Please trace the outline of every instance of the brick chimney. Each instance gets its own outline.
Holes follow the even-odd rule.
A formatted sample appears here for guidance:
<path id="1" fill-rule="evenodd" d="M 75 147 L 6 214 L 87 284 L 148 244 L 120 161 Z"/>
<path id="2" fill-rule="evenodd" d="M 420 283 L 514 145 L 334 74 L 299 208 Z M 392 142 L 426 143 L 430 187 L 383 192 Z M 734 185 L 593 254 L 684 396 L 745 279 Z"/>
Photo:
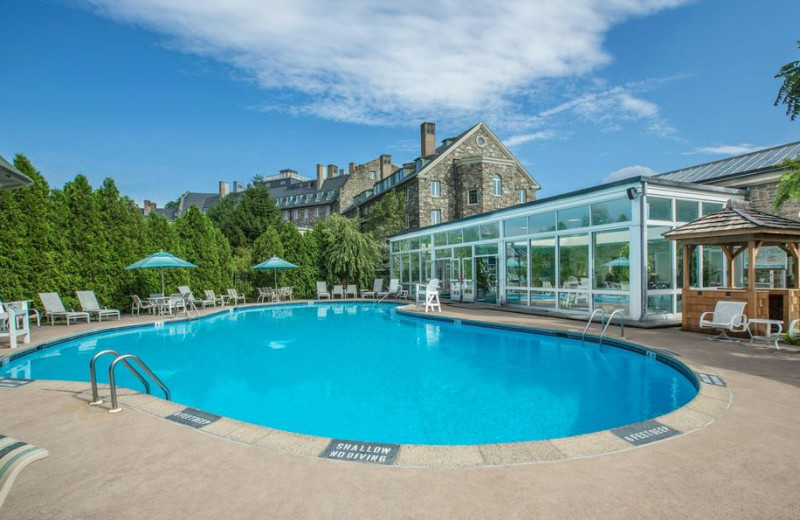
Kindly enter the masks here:
<path id="1" fill-rule="evenodd" d="M 157 204 L 152 202 L 149 200 L 144 200 L 143 208 L 143 212 L 144 216 L 147 216 L 157 208 Z"/>
<path id="2" fill-rule="evenodd" d="M 384 154 L 380 156 L 379 160 L 379 164 L 380 178 L 382 180 L 392 174 L 392 159 L 391 155 Z"/>
<path id="3" fill-rule="evenodd" d="M 219 181 L 219 199 L 223 198 L 229 194 L 230 192 L 229 184 L 227 182 L 223 181 Z"/>
<path id="4" fill-rule="evenodd" d="M 333 178 L 338 176 L 338 166 L 331 164 L 329 164 L 327 168 L 328 176 L 328 178 Z"/>
<path id="5" fill-rule="evenodd" d="M 425 157 L 434 153 L 436 148 L 435 129 L 435 124 L 431 122 L 423 122 L 420 127 L 421 137 L 421 156 Z"/>
<path id="6" fill-rule="evenodd" d="M 357 163 L 351 162 L 349 164 L 349 174 L 352 175 L 356 172 L 356 164 Z"/>
<path id="7" fill-rule="evenodd" d="M 325 167 L 321 164 L 317 164 L 316 169 L 317 185 L 317 190 L 321 189 L 325 179 Z"/>

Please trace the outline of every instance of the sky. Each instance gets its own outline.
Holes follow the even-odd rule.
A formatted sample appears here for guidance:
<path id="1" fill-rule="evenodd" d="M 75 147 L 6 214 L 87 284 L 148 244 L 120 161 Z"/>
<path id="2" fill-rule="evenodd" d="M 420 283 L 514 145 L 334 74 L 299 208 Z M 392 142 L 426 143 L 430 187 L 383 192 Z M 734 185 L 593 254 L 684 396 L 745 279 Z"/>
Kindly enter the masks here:
<path id="1" fill-rule="evenodd" d="M 345 166 L 389 153 L 397 165 L 419 156 L 419 123 L 436 122 L 437 141 L 459 133 L 484 120 L 542 186 L 541 198 L 632 175 L 663 172 L 800 139 L 800 121 L 790 122 L 781 107 L 772 106 L 781 81 L 773 77 L 783 64 L 800 58 L 796 0 L 534 0 L 498 2 L 494 0 L 407 0 L 397 4 L 380 1 L 261 0 L 0 0 L 4 34 L 0 46 L 0 154 L 11 160 L 16 153 L 25 153 L 55 188 L 82 172 L 95 186 L 112 176 L 122 193 L 141 203 L 146 198 L 162 205 L 186 191 L 215 192 L 219 181 L 247 180 L 289 168 L 311 178 L 318 163 Z"/>

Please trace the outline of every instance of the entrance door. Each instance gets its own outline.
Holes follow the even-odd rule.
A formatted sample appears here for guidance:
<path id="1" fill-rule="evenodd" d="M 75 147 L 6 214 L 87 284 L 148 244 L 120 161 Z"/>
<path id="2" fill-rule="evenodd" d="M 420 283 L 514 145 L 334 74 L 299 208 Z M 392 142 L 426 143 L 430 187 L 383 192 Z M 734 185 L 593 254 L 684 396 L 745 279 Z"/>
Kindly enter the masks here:
<path id="1" fill-rule="evenodd" d="M 451 280 L 451 288 L 450 297 L 451 301 L 473 302 L 475 298 L 474 277 L 474 258 L 457 258 L 452 260 L 452 274 L 456 276 Z"/>
<path id="2" fill-rule="evenodd" d="M 434 276 L 440 280 L 440 298 L 451 298 L 451 290 L 454 280 L 453 267 L 453 263 L 451 259 L 445 259 L 443 260 L 436 260 L 435 265 L 435 272 Z"/>
<path id="3" fill-rule="evenodd" d="M 488 256 L 475 258 L 477 275 L 476 280 L 477 291 L 476 292 L 476 301 L 493 304 L 497 303 L 498 281 L 497 270 L 498 256 Z"/>

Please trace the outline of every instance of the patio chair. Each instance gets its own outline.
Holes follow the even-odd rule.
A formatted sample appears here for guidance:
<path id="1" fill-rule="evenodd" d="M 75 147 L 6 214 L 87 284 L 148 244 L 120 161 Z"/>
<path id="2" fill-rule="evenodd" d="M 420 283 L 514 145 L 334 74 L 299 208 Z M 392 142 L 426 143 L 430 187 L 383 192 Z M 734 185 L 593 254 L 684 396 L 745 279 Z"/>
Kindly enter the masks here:
<path id="1" fill-rule="evenodd" d="M 181 292 L 187 304 L 194 307 L 195 311 L 198 304 L 204 309 L 208 306 L 216 306 L 216 302 L 215 299 L 207 298 L 196 298 L 191 291 L 187 293 Z"/>
<path id="2" fill-rule="evenodd" d="M 416 304 L 418 306 L 421 296 L 424 296 L 425 300 L 425 312 L 427 313 L 429 309 L 438 309 L 441 313 L 441 306 L 439 298 L 439 279 L 433 277 L 426 285 L 420 284 L 416 284 L 415 306 Z"/>
<path id="3" fill-rule="evenodd" d="M 187 303 L 186 299 L 183 294 L 176 293 L 169 296 L 164 304 L 166 308 L 167 313 L 171 315 L 178 312 L 178 311 L 182 312 L 187 313 Z"/>
<path id="4" fill-rule="evenodd" d="M 789 339 L 796 339 L 800 334 L 800 319 L 795 319 L 790 322 L 789 327 L 787 331 L 787 335 Z"/>
<path id="5" fill-rule="evenodd" d="M 382 291 L 383 287 L 383 278 L 379 278 L 374 280 L 373 287 L 371 291 L 366 289 L 362 290 L 361 295 L 362 298 L 375 298 L 377 294 Z"/>
<path id="6" fill-rule="evenodd" d="M 204 292 L 206 300 L 210 300 L 214 301 L 215 306 L 218 304 L 223 306 L 227 304 L 227 297 L 224 295 L 216 296 L 214 290 L 205 290 Z"/>
<path id="7" fill-rule="evenodd" d="M 82 309 L 82 310 L 91 314 L 96 314 L 99 322 L 102 322 L 103 317 L 116 316 L 119 321 L 121 317 L 119 309 L 110 309 L 105 306 L 101 308 L 93 291 L 75 291 Z"/>
<path id="8" fill-rule="evenodd" d="M 27 319 L 27 311 L 19 311 L 8 305 L 4 306 L 0 301 L 0 338 L 9 338 L 10 348 L 17 348 L 18 339 L 21 335 L 24 343 L 30 343 L 30 332 L 29 323 Z M 22 318 L 21 323 L 19 318 Z"/>
<path id="9" fill-rule="evenodd" d="M 328 291 L 326 282 L 322 281 L 316 281 L 316 299 L 320 299 L 325 298 L 330 299 L 332 294 Z"/>
<path id="10" fill-rule="evenodd" d="M 358 298 L 358 292 L 357 285 L 353 284 L 351 284 L 346 286 L 345 293 L 345 297 L 349 297 L 352 296 L 352 298 Z"/>
<path id="11" fill-rule="evenodd" d="M 333 286 L 331 293 L 331 299 L 333 299 L 337 297 L 337 296 L 342 299 L 344 299 L 345 295 L 344 294 L 344 286 L 340 284 L 337 284 Z"/>
<path id="12" fill-rule="evenodd" d="M 131 314 L 136 314 L 136 316 L 139 316 L 142 309 L 146 310 L 152 314 L 157 306 L 153 303 L 148 301 L 142 301 L 138 295 L 131 295 L 132 301 Z"/>
<path id="13" fill-rule="evenodd" d="M 244 303 L 246 303 L 246 298 L 244 294 L 239 294 L 236 289 L 229 288 L 227 289 L 228 297 L 228 302 L 233 301 L 235 305 L 240 299 Z"/>
<path id="14" fill-rule="evenodd" d="M 396 297 L 401 288 L 399 284 L 399 279 L 390 279 L 389 288 L 385 291 L 380 291 L 376 293 L 376 296 L 380 298 L 387 298 L 392 295 Z"/>
<path id="15" fill-rule="evenodd" d="M 292 300 L 293 298 L 293 286 L 289 286 L 281 288 L 281 296 L 287 299 L 288 300 Z"/>
<path id="16" fill-rule="evenodd" d="M 747 316 L 743 313 L 747 302 L 729 301 L 718 301 L 713 312 L 709 311 L 705 312 L 700 316 L 699 325 L 701 329 L 713 329 L 721 332 L 716 336 L 707 339 L 733 342 L 740 341 L 727 335 L 726 331 L 735 332 L 747 332 Z"/>
<path id="17" fill-rule="evenodd" d="M 87 312 L 79 312 L 72 309 L 66 310 L 60 297 L 57 293 L 52 292 L 50 293 L 39 293 L 38 295 L 45 311 L 45 318 L 50 319 L 51 325 L 54 325 L 56 318 L 62 318 L 66 320 L 68 327 L 71 320 L 85 319 L 88 324 L 90 321 L 90 314 Z"/>

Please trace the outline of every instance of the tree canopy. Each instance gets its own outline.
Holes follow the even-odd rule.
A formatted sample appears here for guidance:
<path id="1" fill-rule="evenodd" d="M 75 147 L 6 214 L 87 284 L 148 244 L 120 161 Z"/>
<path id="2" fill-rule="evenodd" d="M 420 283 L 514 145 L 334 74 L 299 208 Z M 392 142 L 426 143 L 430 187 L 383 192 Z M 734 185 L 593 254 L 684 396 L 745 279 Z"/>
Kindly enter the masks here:
<path id="1" fill-rule="evenodd" d="M 779 90 L 777 97 L 774 103 L 775 106 L 782 104 L 786 105 L 786 113 L 793 121 L 800 112 L 800 60 L 786 63 L 774 77 L 783 79 L 783 83 Z M 800 49 L 800 39 L 797 43 Z"/>

